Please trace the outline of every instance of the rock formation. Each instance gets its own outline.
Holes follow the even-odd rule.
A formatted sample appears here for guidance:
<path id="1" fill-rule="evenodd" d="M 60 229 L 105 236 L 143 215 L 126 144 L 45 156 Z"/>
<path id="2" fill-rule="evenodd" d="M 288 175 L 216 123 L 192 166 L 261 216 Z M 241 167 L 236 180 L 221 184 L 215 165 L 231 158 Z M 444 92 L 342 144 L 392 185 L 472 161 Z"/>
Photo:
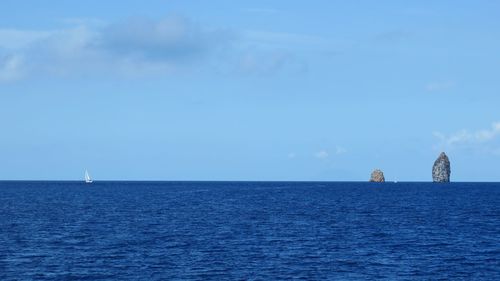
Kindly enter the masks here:
<path id="1" fill-rule="evenodd" d="M 450 175 L 451 171 L 450 166 L 450 162 L 447 156 L 443 151 L 435 161 L 433 166 L 432 173 L 433 182 L 449 182 L 450 180 Z"/>
<path id="2" fill-rule="evenodd" d="M 370 182 L 385 182 L 385 180 L 384 175 L 382 171 L 378 169 L 375 169 L 371 174 Z"/>

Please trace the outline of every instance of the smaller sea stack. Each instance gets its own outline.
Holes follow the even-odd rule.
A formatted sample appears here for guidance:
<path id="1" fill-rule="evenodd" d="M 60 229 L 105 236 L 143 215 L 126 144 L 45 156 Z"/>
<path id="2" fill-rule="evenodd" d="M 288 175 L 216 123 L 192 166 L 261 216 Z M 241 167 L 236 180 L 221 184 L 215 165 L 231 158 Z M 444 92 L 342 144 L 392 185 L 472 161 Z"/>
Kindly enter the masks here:
<path id="1" fill-rule="evenodd" d="M 435 161 L 432 170 L 432 174 L 433 182 L 437 182 L 441 183 L 446 182 L 450 182 L 450 173 L 451 175 L 450 163 L 449 159 L 443 151 Z"/>
<path id="2" fill-rule="evenodd" d="M 378 169 L 375 169 L 371 174 L 370 182 L 385 182 L 385 180 L 384 175 L 382 171 Z"/>

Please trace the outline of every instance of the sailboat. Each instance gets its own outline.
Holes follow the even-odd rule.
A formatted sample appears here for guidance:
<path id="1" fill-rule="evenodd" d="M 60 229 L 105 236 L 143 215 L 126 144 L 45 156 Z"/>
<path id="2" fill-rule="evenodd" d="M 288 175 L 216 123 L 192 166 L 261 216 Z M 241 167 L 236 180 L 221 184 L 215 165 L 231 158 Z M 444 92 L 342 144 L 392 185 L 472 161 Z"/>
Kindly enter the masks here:
<path id="1" fill-rule="evenodd" d="M 85 183 L 91 183 L 93 182 L 89 175 L 88 171 L 86 169 L 85 172 Z"/>

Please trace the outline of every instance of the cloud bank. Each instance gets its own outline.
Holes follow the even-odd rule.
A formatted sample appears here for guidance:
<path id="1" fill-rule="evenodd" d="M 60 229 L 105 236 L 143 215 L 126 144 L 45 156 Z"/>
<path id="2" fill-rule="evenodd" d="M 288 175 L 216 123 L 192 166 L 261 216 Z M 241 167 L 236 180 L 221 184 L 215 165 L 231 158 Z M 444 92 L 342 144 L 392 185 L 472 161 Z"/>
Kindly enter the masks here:
<path id="1" fill-rule="evenodd" d="M 222 44 L 229 42 L 231 37 L 229 32 L 221 29 L 211 29 L 205 28 L 200 25 L 181 17 L 169 17 L 158 21 L 154 21 L 149 19 L 139 18 L 116 24 L 110 25 L 103 29 L 100 35 L 100 47 L 109 52 L 120 55 L 129 56 L 138 56 L 142 58 L 160 60 L 172 61 L 182 59 L 188 59 L 202 55 L 212 50 Z"/>
<path id="2" fill-rule="evenodd" d="M 176 16 L 171 16 L 158 20 L 153 20 L 142 18 L 131 19 L 118 23 L 108 24 L 98 21 L 65 21 L 66 27 L 58 29 L 40 31 L 7 29 L 0 29 L 0 81 L 10 81 L 19 79 L 31 72 L 65 75 L 82 72 L 118 72 L 127 74 L 154 71 L 175 70 L 195 60 L 202 60 L 220 48 L 227 47 L 234 38 L 228 30 L 204 27 L 185 18 Z"/>
<path id="3" fill-rule="evenodd" d="M 134 18 L 118 22 L 108 23 L 94 19 L 70 19 L 62 20 L 62 28 L 46 30 L 0 29 L 0 82 L 7 82 L 35 76 L 39 77 L 45 75 L 67 77 L 65 76 L 92 75 L 96 76 L 109 75 L 141 76 L 154 74 L 163 75 L 186 71 L 206 70 L 247 75 L 260 75 L 265 76 L 282 71 L 303 72 L 306 67 L 287 47 L 291 37 L 278 34 L 266 34 L 263 39 L 262 33 L 242 31 L 238 32 L 222 28 L 215 28 L 195 22 L 187 18 L 178 16 L 169 16 L 161 19 Z M 272 45 L 262 43 L 274 40 Z M 298 40 L 296 35 L 293 40 Z"/>

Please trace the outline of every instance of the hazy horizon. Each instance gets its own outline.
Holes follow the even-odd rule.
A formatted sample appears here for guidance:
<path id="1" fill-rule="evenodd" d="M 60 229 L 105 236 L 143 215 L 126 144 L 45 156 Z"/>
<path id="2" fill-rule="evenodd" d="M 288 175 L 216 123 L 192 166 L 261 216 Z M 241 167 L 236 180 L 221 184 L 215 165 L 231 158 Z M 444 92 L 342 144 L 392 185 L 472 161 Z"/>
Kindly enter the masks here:
<path id="1" fill-rule="evenodd" d="M 431 167 L 441 151 L 445 151 L 451 162 L 451 182 L 500 181 L 500 118 L 497 107 L 500 103 L 498 71 L 500 67 L 499 1 L 441 1 L 437 2 L 365 1 L 350 2 L 332 1 L 253 1 L 245 3 L 233 1 L 80 1 L 7 1 L 3 2 L 0 14 L 0 180 L 80 180 L 86 168 L 95 180 L 280 181 L 367 181 L 373 169 L 382 169 L 387 181 L 431 181 Z"/>

